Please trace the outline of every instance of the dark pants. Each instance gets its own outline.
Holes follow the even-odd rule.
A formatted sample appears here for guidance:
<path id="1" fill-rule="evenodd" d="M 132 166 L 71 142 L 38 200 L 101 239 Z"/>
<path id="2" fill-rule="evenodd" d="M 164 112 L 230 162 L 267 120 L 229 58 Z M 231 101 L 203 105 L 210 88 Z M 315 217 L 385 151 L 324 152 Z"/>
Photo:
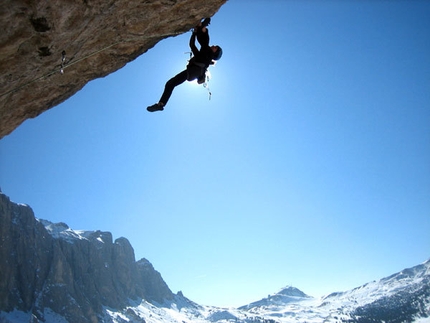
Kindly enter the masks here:
<path id="1" fill-rule="evenodd" d="M 200 77 L 204 73 L 204 69 L 202 67 L 194 65 L 192 63 L 187 66 L 187 69 L 181 72 L 166 82 L 164 91 L 159 101 L 165 105 L 166 105 L 175 87 L 181 84 L 187 80 L 192 81 Z"/>
<path id="2" fill-rule="evenodd" d="M 158 101 L 166 105 L 175 87 L 181 84 L 187 80 L 192 81 L 202 76 L 205 72 L 205 68 L 195 65 L 191 61 L 186 69 L 172 78 L 165 84 L 165 88 L 160 100 Z M 197 39 L 199 43 L 202 47 L 204 46 L 208 46 L 209 42 L 209 37 L 208 32 L 203 32 L 200 27 L 197 31 Z"/>

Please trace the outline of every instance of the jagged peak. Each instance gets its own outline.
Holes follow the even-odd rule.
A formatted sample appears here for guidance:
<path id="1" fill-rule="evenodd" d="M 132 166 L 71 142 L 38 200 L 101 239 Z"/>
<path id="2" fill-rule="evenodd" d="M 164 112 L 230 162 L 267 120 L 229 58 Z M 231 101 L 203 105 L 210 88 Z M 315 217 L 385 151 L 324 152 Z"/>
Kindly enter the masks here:
<path id="1" fill-rule="evenodd" d="M 282 287 L 277 293 L 238 309 L 198 305 L 186 298 L 181 291 L 174 295 L 149 261 L 143 258 L 136 263 L 124 247 L 129 244 L 127 238 L 119 238 L 114 242 L 121 247 L 104 244 L 111 238 L 111 233 L 99 231 L 75 231 L 63 222 L 55 223 L 45 220 L 37 220 L 27 209 L 21 208 L 0 193 L 0 215 L 2 226 L 12 233 L 5 236 L 1 244 L 14 252 L 3 253 L 8 258 L 0 264 L 0 271 L 6 274 L 4 281 L 13 289 L 6 288 L 0 289 L 0 322 L 22 314 L 20 321 L 31 321 L 35 313 L 38 320 L 52 322 L 74 317 L 73 322 L 94 322 L 105 315 L 108 322 L 120 317 L 122 321 L 152 321 L 177 322 L 209 322 L 232 320 L 243 323 L 263 320 L 271 322 L 290 318 L 295 321 L 359 322 L 358 318 L 374 322 L 391 321 L 393 314 L 399 316 L 403 322 L 425 322 L 429 316 L 430 261 L 428 260 L 417 266 L 405 269 L 388 277 L 368 283 L 352 290 L 333 294 L 321 299 L 311 298 L 293 286 Z M 75 234 L 82 239 L 95 240 L 96 247 L 105 246 L 108 253 L 86 248 L 87 243 L 65 244 L 53 243 L 53 239 L 47 239 L 49 232 L 61 239 Z M 49 304 L 51 312 L 43 311 L 47 304 L 42 298 L 38 299 L 36 311 L 30 312 L 35 305 L 32 295 L 44 295 Z M 25 214 L 28 225 L 22 225 L 25 221 L 15 224 L 12 215 L 15 211 L 21 220 Z M 91 305 L 85 295 L 94 295 Z M 103 306 L 106 312 L 93 312 Z M 69 311 L 65 305 L 73 307 Z M 76 301 L 71 305 L 70 298 Z M 19 313 L 11 312 L 16 308 Z M 98 294 L 103 289 L 103 295 Z"/>
<path id="2" fill-rule="evenodd" d="M 84 240 L 95 241 L 99 243 L 112 243 L 113 238 L 111 233 L 98 230 L 94 231 L 76 230 L 71 229 L 65 222 L 54 223 L 48 220 L 42 219 L 35 219 L 39 222 L 44 226 L 47 231 L 53 238 L 57 239 L 61 239 L 66 241 L 72 243 L 78 240 Z"/>
<path id="3" fill-rule="evenodd" d="M 153 268 L 153 266 L 150 261 L 145 258 L 143 258 L 138 261 L 137 260 L 137 265 L 143 267 L 149 267 Z"/>

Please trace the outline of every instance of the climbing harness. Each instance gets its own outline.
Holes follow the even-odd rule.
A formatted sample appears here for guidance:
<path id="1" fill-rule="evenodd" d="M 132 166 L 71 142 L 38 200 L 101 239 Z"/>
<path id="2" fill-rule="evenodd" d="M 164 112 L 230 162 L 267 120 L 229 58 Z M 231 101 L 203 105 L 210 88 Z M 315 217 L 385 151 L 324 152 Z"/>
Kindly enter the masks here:
<path id="1" fill-rule="evenodd" d="M 209 100 L 211 100 L 212 93 L 211 92 L 208 84 L 210 79 L 209 74 L 210 76 L 210 73 L 206 68 L 202 78 L 203 81 L 202 82 L 200 76 L 197 80 L 198 84 L 202 84 L 204 88 L 205 88 L 208 90 Z M 188 62 L 190 62 L 193 56 L 192 52 L 184 52 L 184 54 L 189 54 L 189 58 Z M 200 63 L 198 63 L 194 62 L 195 65 L 200 66 Z"/>

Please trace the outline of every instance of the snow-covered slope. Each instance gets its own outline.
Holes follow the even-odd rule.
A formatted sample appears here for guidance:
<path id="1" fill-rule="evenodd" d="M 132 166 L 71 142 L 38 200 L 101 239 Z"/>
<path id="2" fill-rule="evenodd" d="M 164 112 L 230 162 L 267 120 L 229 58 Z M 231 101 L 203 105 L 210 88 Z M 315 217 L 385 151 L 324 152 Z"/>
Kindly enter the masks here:
<path id="1" fill-rule="evenodd" d="M 47 220 L 41 219 L 36 220 L 43 224 L 45 228 L 51 236 L 57 239 L 61 239 L 71 243 L 75 242 L 77 240 L 96 240 L 101 243 L 112 240 L 112 236 L 110 232 L 94 231 L 75 230 L 71 229 L 68 225 L 62 222 L 58 223 L 53 223 Z"/>
<path id="2" fill-rule="evenodd" d="M 223 308 L 199 305 L 186 298 L 179 292 L 173 299 L 160 304 L 155 302 L 151 303 L 144 300 L 140 302 L 130 301 L 130 305 L 121 310 L 109 308 L 104 308 L 104 314 L 101 321 L 112 323 L 138 322 L 155 323 L 161 322 L 170 323 L 225 323 L 229 322 L 248 323 L 258 322 L 265 323 L 325 323 L 399 323 L 403 322 L 430 323 L 430 260 L 422 264 L 380 280 L 369 283 L 349 291 L 334 293 L 318 299 L 309 296 L 294 287 L 288 287 L 273 295 L 239 308 Z M 28 314 L 16 312 L 9 313 L 0 313 L 0 322 L 19 322 Z M 46 322 L 65 323 L 65 319 L 53 314 L 45 313 Z"/>
<path id="3" fill-rule="evenodd" d="M 199 305 L 186 298 L 181 292 L 173 294 L 160 275 L 146 259 L 135 261 L 133 248 L 124 237 L 113 241 L 111 233 L 98 231 L 79 231 L 70 229 L 66 224 L 34 219 L 32 211 L 24 205 L 16 205 L 0 194 L 0 216 L 3 229 L 7 228 L 9 240 L 3 240 L 6 251 L 0 261 L 6 274 L 4 281 L 17 286 L 11 294 L 10 289 L 4 288 L 1 300 L 7 299 L 13 306 L 3 307 L 0 316 L 0 323 L 14 323 L 43 321 L 47 323 L 92 322 L 121 323 L 125 322 L 142 323 L 166 322 L 171 323 L 189 323 L 229 322 L 248 323 L 256 322 L 279 323 L 305 322 L 310 323 L 402 323 L 407 322 L 430 323 L 430 261 L 348 291 L 334 293 L 322 298 L 314 298 L 293 287 L 287 287 L 272 295 L 239 308 L 223 308 Z M 27 308 L 21 304 L 33 295 L 39 295 Z M 36 282 L 23 280 L 37 269 Z M 73 306 L 72 311 L 62 310 Z M 29 249 L 26 254 L 21 251 Z"/>
<path id="4" fill-rule="evenodd" d="M 430 315 L 430 260 L 423 264 L 407 269 L 378 281 L 374 281 L 349 291 L 341 293 L 335 293 L 323 298 L 321 307 L 341 307 L 354 315 L 364 316 L 365 308 L 370 309 L 373 307 L 381 314 L 383 308 L 388 309 L 393 313 L 399 308 L 403 306 L 403 312 L 415 312 L 410 308 L 408 311 L 405 307 L 417 305 L 417 316 L 424 315 Z"/>
<path id="5" fill-rule="evenodd" d="M 412 322 L 420 320 L 420 322 L 430 322 L 430 260 L 420 265 L 405 270 L 383 279 L 369 283 L 346 292 L 334 293 L 320 299 L 305 297 L 298 297 L 296 301 L 291 301 L 288 297 L 283 307 L 277 299 L 272 303 L 267 299 L 242 307 L 252 313 L 268 318 L 272 318 L 276 322 L 400 322 Z M 255 306 L 263 303 L 265 306 Z"/>
<path id="6" fill-rule="evenodd" d="M 241 307 L 238 309 L 257 313 L 263 311 L 277 311 L 283 308 L 286 304 L 291 303 L 297 303 L 312 298 L 304 293 L 298 289 L 290 286 L 282 289 L 277 293 L 273 295 L 269 295 L 268 297 Z"/>
<path id="7" fill-rule="evenodd" d="M 404 323 L 408 322 L 421 323 L 430 323 L 430 260 L 422 264 L 387 277 L 344 292 L 337 292 L 321 298 L 314 298 L 293 287 L 287 287 L 272 295 L 239 308 L 222 308 L 210 306 L 201 306 L 188 299 L 179 291 L 172 300 L 167 300 L 162 303 L 130 300 L 130 304 L 122 310 L 105 307 L 100 322 L 113 323 L 156 323 L 160 322 L 169 323 L 225 323 L 229 322 L 246 323 L 305 323 Z M 65 225 L 53 224 L 45 222 L 47 228 L 53 236 L 66 239 L 71 242 L 75 239 L 86 239 L 91 235 L 93 239 L 97 232 L 89 232 L 73 231 Z M 29 321 L 31 317 L 26 313 L 16 311 L 9 313 L 0 312 L 0 322 L 12 323 L 25 321 Z M 55 313 L 50 313 L 48 309 L 44 316 L 47 323 L 67 323 L 66 319 Z"/>
<path id="8" fill-rule="evenodd" d="M 319 299 L 313 298 L 293 287 L 288 287 L 271 296 L 239 308 L 220 308 L 208 306 L 200 306 L 188 300 L 182 295 L 178 295 L 174 301 L 164 304 L 151 304 L 144 302 L 130 307 L 122 312 L 122 320 L 114 313 L 108 313 L 113 322 L 123 322 L 134 317 L 138 317 L 148 322 L 217 322 L 221 323 L 230 322 L 247 322 L 283 323 L 302 322 L 315 323 L 325 322 L 329 323 L 382 322 L 398 323 L 403 322 L 430 322 L 430 260 L 420 265 L 400 272 L 389 277 L 363 285 L 350 291 L 335 293 Z M 131 317 L 130 312 L 134 313 Z"/>
<path id="9" fill-rule="evenodd" d="M 182 294 L 178 294 L 174 300 L 163 304 L 150 304 L 146 302 L 132 305 L 120 313 L 106 312 L 112 322 L 127 322 L 133 320 L 140 322 L 136 317 L 150 323 L 161 322 L 182 323 L 195 322 L 199 323 L 216 322 L 222 323 L 231 322 L 253 323 L 251 322 L 280 323 L 305 322 L 310 323 L 333 322 L 342 323 L 388 322 L 392 323 L 409 322 L 426 323 L 430 322 L 430 260 L 422 264 L 380 280 L 372 282 L 349 291 L 331 294 L 325 297 L 318 299 L 309 296 L 294 287 L 288 287 L 271 296 L 239 308 L 221 308 L 198 305 L 185 298 Z"/>

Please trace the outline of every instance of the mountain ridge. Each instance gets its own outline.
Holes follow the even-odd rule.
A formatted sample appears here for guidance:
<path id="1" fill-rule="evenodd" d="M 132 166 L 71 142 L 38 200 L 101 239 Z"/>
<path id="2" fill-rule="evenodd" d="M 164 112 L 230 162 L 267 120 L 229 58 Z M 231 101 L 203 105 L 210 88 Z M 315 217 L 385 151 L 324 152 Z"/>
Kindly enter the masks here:
<path id="1" fill-rule="evenodd" d="M 200 305 L 185 297 L 182 292 L 172 293 L 160 274 L 146 258 L 135 261 L 134 251 L 128 240 L 123 237 L 113 240 L 111 232 L 74 230 L 64 223 L 55 223 L 45 220 L 36 219 L 31 208 L 27 205 L 14 203 L 4 194 L 0 193 L 0 288 L 0 323 L 36 322 L 59 323 L 73 322 L 148 323 L 162 322 L 175 323 L 201 322 L 278 323 L 307 322 L 312 323 L 379 323 L 430 322 L 430 260 L 381 279 L 373 281 L 348 291 L 332 293 L 320 298 L 311 297 L 295 287 L 289 286 L 280 289 L 277 293 L 238 308 L 224 308 Z"/>
<path id="2" fill-rule="evenodd" d="M 54 224 L 48 221 L 36 219 L 30 207 L 14 203 L 0 192 L 0 278 L 0 311 L 10 312 L 15 309 L 25 312 L 29 312 L 38 319 L 44 321 L 47 309 L 64 317 L 71 322 L 98 322 L 105 307 L 121 309 L 126 307 L 131 300 L 144 299 L 149 302 L 162 302 L 173 299 L 174 295 L 157 271 L 145 260 L 136 261 L 133 248 L 127 239 L 122 237 L 113 240 L 111 232 L 93 231 L 76 231 L 71 229 L 64 223 Z"/>

